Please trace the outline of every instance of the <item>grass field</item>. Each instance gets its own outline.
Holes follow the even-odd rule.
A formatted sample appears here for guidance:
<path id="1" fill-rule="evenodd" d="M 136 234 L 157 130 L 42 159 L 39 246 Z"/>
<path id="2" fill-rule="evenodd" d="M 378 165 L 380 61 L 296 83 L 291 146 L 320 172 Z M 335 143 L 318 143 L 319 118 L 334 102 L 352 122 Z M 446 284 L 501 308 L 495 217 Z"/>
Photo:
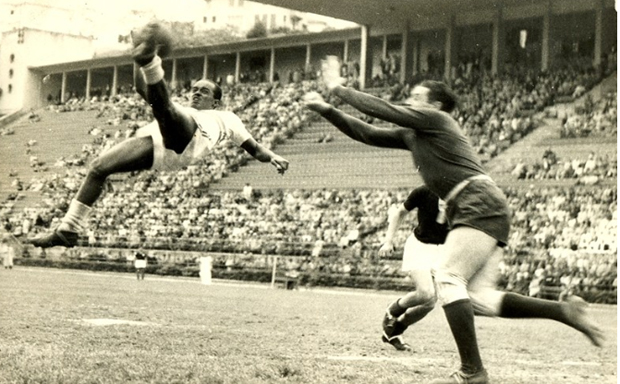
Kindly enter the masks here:
<path id="1" fill-rule="evenodd" d="M 0 383 L 270 383 L 303 383 L 322 384 L 353 383 L 423 383 L 448 374 L 457 366 L 458 357 L 442 311 L 437 309 L 404 335 L 416 350 L 412 353 L 398 352 L 380 341 L 380 322 L 386 305 L 400 293 L 394 292 L 327 290 L 323 289 L 290 291 L 260 285 L 215 281 L 213 285 L 201 285 L 197 279 L 148 277 L 138 282 L 133 275 L 17 267 L 12 270 L 0 270 Z M 483 356 L 493 384 L 537 383 L 552 384 L 617 383 L 617 306 L 591 306 L 591 312 L 607 333 L 608 342 L 603 349 L 594 348 L 585 337 L 565 325 L 543 320 L 514 320 L 477 318 L 478 333 Z"/>

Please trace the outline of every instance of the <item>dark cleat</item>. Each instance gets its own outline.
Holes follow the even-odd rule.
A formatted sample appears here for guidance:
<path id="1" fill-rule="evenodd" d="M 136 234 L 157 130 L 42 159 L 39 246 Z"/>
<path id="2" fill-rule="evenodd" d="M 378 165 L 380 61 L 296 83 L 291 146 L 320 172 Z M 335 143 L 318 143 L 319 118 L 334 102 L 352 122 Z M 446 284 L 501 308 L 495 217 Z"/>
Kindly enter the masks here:
<path id="1" fill-rule="evenodd" d="M 383 334 L 389 339 L 395 336 L 402 335 L 408 326 L 401 322 L 396 318 L 389 313 L 389 310 L 386 310 L 382 323 Z"/>
<path id="2" fill-rule="evenodd" d="M 605 337 L 602 330 L 589 317 L 586 311 L 588 304 L 581 298 L 577 296 L 569 296 L 563 305 L 566 316 L 569 320 L 572 327 L 586 335 L 595 346 L 601 347 L 605 341 Z"/>
<path id="3" fill-rule="evenodd" d="M 78 237 L 78 233 L 74 232 L 55 229 L 54 231 L 29 240 L 28 242 L 36 247 L 47 248 L 56 246 L 73 247 L 77 244 Z"/>
<path id="4" fill-rule="evenodd" d="M 487 371 L 483 369 L 482 370 L 472 374 L 466 374 L 460 370 L 455 372 L 447 378 L 443 379 L 438 379 L 431 382 L 431 384 L 487 384 L 489 383 Z"/>
<path id="5" fill-rule="evenodd" d="M 385 343 L 391 344 L 396 350 L 401 351 L 413 351 L 412 347 L 408 344 L 404 342 L 401 335 L 394 336 L 390 338 L 388 338 L 384 333 L 382 336 L 382 341 Z"/>
<path id="6" fill-rule="evenodd" d="M 395 335 L 394 331 L 397 321 L 397 319 L 389 313 L 389 310 L 386 310 L 382 323 L 383 332 L 385 336 L 389 338 Z"/>

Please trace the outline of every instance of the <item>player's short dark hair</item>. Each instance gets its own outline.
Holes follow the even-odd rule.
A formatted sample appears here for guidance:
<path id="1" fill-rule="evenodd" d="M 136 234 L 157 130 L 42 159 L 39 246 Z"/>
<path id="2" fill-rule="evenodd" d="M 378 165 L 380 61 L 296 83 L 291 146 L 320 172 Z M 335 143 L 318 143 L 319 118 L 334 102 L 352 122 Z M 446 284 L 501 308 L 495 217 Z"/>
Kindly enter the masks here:
<path id="1" fill-rule="evenodd" d="M 213 90 L 213 95 L 214 99 L 219 100 L 223 99 L 222 98 L 222 90 L 220 86 L 216 82 L 211 80 L 206 80 L 212 83 L 214 87 Z"/>
<path id="2" fill-rule="evenodd" d="M 424 80 L 418 85 L 429 89 L 429 93 L 428 95 L 429 101 L 439 101 L 442 106 L 440 109 L 445 112 L 450 113 L 455 109 L 458 103 L 458 99 L 455 93 L 451 90 L 449 86 L 442 82 L 433 80 Z"/>
<path id="3" fill-rule="evenodd" d="M 193 84 L 195 84 L 201 81 L 205 82 L 205 81 L 211 84 L 213 88 L 212 90 L 213 92 L 213 98 L 216 100 L 221 100 L 223 94 L 222 90 L 220 86 L 216 81 L 208 79 L 203 78 L 199 80 L 198 80 Z"/>

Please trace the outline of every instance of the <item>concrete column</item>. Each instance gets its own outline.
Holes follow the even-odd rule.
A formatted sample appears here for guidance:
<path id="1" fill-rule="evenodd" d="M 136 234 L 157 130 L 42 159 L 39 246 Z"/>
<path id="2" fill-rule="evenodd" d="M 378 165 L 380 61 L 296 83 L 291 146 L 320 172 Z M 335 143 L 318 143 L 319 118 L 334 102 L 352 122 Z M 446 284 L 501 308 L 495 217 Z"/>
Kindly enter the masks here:
<path id="1" fill-rule="evenodd" d="M 595 6 L 595 29 L 594 46 L 594 50 L 593 65 L 595 68 L 600 66 L 602 58 L 603 29 L 603 17 L 604 5 L 603 0 L 599 0 Z"/>
<path id="2" fill-rule="evenodd" d="M 61 84 L 61 102 L 63 102 L 63 104 L 66 100 L 66 95 L 67 77 L 67 73 L 65 72 L 62 73 Z"/>
<path id="3" fill-rule="evenodd" d="M 409 23 L 405 22 L 402 33 L 401 58 L 400 69 L 401 67 L 400 76 L 400 82 L 404 84 L 413 73 L 413 65 L 411 53 L 413 50 L 413 43 L 411 37 L 410 39 Z"/>
<path id="4" fill-rule="evenodd" d="M 203 79 L 207 79 L 208 77 L 208 56 L 206 53 L 204 56 L 203 69 L 203 73 L 202 77 Z"/>
<path id="5" fill-rule="evenodd" d="M 172 60 L 172 67 L 171 82 L 170 84 L 172 89 L 178 88 L 177 87 L 177 60 L 178 59 L 174 58 Z"/>
<path id="6" fill-rule="evenodd" d="M 498 5 L 493 23 L 492 36 L 492 47 L 491 68 L 491 72 L 496 75 L 502 73 L 505 59 L 504 57 L 505 45 L 505 32 L 503 16 L 503 6 L 501 2 Z"/>
<path id="7" fill-rule="evenodd" d="M 92 80 L 92 72 L 90 68 L 88 68 L 86 74 L 86 87 L 85 96 L 86 100 L 89 100 L 90 98 L 90 92 Z"/>
<path id="8" fill-rule="evenodd" d="M 372 58 L 368 54 L 368 47 L 370 32 L 370 27 L 365 25 L 361 26 L 361 36 L 360 59 L 360 70 L 359 83 L 361 89 L 365 89 L 367 80 L 370 80 L 371 76 L 372 66 Z"/>
<path id="9" fill-rule="evenodd" d="M 543 16 L 542 40 L 541 55 L 541 70 L 545 71 L 548 70 L 551 64 L 550 51 L 550 40 L 551 18 L 551 2 L 549 1 Z"/>
<path id="10" fill-rule="evenodd" d="M 387 50 L 388 44 L 388 36 L 386 35 L 384 35 L 382 39 L 382 58 L 386 59 L 388 56 Z"/>
<path id="11" fill-rule="evenodd" d="M 110 94 L 112 96 L 116 96 L 118 92 L 117 93 L 118 83 L 118 66 L 115 65 L 113 68 L 112 87 Z"/>
<path id="12" fill-rule="evenodd" d="M 448 20 L 448 24 L 446 28 L 445 39 L 445 48 L 444 77 L 450 84 L 452 80 L 452 66 L 456 66 L 455 41 L 456 40 L 454 36 L 455 30 L 455 16 L 451 15 Z"/>
<path id="13" fill-rule="evenodd" d="M 420 42 L 419 35 L 416 34 L 411 40 L 412 40 L 412 57 L 413 75 L 417 74 L 419 71 L 420 66 L 419 62 Z"/>
<path id="14" fill-rule="evenodd" d="M 240 78 L 241 58 L 241 53 L 239 52 L 236 53 L 235 73 L 234 77 L 235 83 L 239 83 Z"/>
<path id="15" fill-rule="evenodd" d="M 275 63 L 276 59 L 275 48 L 272 47 L 270 53 L 270 58 L 269 73 L 269 77 L 268 81 L 271 83 L 275 82 L 274 81 L 275 75 Z"/>
<path id="16" fill-rule="evenodd" d="M 346 63 L 349 61 L 349 41 L 347 38 L 344 42 L 343 47 L 343 62 Z"/>
<path id="17" fill-rule="evenodd" d="M 311 59 L 312 53 L 312 48 L 310 44 L 307 44 L 306 47 L 306 51 L 304 67 L 304 75 L 310 68 Z"/>

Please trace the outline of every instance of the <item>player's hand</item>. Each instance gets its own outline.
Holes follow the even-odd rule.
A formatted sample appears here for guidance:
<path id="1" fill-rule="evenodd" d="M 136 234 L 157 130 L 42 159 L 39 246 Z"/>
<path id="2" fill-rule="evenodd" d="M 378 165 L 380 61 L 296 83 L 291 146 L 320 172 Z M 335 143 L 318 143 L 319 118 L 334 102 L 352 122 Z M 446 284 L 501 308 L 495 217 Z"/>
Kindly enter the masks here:
<path id="1" fill-rule="evenodd" d="M 289 161 L 278 155 L 274 155 L 271 160 L 270 162 L 276 169 L 279 174 L 284 175 L 289 166 Z"/>
<path id="2" fill-rule="evenodd" d="M 380 257 L 384 257 L 392 255 L 395 250 L 394 246 L 392 242 L 386 242 L 381 245 L 381 246 L 379 250 L 379 255 Z"/>
<path id="3" fill-rule="evenodd" d="M 335 56 L 329 56 L 325 57 L 327 58 L 321 62 L 321 70 L 323 82 L 329 91 L 333 90 L 337 85 L 343 85 L 347 82 L 345 78 L 341 77 L 340 73 L 341 65 L 340 60 Z"/>
<path id="4" fill-rule="evenodd" d="M 319 113 L 324 113 L 331 109 L 332 106 L 324 100 L 322 96 L 317 92 L 309 92 L 304 95 L 302 100 L 305 107 Z"/>

